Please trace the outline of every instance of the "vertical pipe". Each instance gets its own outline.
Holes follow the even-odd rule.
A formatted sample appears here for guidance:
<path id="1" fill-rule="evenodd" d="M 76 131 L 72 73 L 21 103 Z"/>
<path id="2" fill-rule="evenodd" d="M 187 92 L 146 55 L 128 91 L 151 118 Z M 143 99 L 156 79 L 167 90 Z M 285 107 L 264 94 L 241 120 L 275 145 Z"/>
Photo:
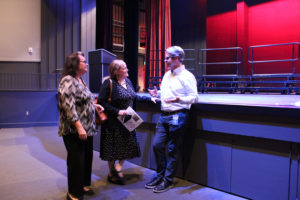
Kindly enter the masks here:
<path id="1" fill-rule="evenodd" d="M 295 68 L 294 63 L 295 65 L 294 56 L 294 44 L 292 44 L 292 60 L 293 58 L 292 65 L 292 74 L 293 76 L 295 71 L 294 66 Z"/>
<path id="2" fill-rule="evenodd" d="M 252 48 L 252 76 L 254 73 L 254 50 L 253 49 L 255 48 Z"/>

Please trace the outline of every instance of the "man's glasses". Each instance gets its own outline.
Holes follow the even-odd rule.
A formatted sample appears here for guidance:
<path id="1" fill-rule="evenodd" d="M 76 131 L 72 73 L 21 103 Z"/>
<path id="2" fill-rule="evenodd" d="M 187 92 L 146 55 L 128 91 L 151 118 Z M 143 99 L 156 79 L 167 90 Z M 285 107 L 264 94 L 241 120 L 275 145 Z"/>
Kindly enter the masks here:
<path id="1" fill-rule="evenodd" d="M 79 61 L 85 64 L 87 64 L 87 61 L 85 60 L 83 61 Z"/>
<path id="2" fill-rule="evenodd" d="M 177 56 L 169 56 L 165 57 L 165 60 L 163 61 L 167 61 L 171 58 L 172 59 L 176 57 Z"/>

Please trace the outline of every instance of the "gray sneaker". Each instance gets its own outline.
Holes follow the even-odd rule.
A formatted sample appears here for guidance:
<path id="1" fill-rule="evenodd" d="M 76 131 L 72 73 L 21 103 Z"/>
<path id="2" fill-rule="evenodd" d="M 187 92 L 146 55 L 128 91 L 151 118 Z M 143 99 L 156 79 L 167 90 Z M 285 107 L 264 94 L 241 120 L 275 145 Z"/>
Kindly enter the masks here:
<path id="1" fill-rule="evenodd" d="M 154 187 L 160 184 L 160 182 L 164 179 L 157 177 L 154 178 L 149 182 L 145 184 L 145 188 L 147 189 L 151 189 L 156 188 Z"/>
<path id="2" fill-rule="evenodd" d="M 172 184 L 174 183 L 167 180 L 163 179 L 163 181 L 161 181 L 161 183 L 155 187 L 154 187 L 153 191 L 154 193 L 158 193 L 165 192 L 170 189 L 175 185 Z"/>

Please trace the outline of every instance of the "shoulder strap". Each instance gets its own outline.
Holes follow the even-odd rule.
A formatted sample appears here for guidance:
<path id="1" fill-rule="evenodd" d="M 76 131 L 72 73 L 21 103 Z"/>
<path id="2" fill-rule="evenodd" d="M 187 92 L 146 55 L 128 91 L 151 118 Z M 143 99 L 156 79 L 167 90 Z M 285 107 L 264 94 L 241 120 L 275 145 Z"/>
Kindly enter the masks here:
<path id="1" fill-rule="evenodd" d="M 110 92 L 108 100 L 108 103 L 111 103 L 112 89 L 112 81 L 113 80 L 109 79 L 110 83 Z"/>

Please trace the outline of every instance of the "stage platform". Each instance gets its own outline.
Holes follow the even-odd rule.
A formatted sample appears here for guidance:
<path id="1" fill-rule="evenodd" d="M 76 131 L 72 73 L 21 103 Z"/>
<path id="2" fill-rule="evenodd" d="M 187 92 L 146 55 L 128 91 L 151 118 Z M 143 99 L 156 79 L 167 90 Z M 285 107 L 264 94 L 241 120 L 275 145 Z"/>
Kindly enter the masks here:
<path id="1" fill-rule="evenodd" d="M 199 103 L 215 104 L 224 105 L 229 105 L 252 106 L 264 107 L 283 108 L 291 108 L 300 109 L 300 96 L 296 95 L 285 95 L 268 93 L 262 94 L 233 94 L 215 93 L 201 94 L 200 92 L 199 97 Z"/>
<path id="2" fill-rule="evenodd" d="M 190 126 L 183 142 L 181 159 L 177 176 L 185 179 L 194 182 L 251 199 L 263 200 L 267 199 L 278 200 L 286 199 L 291 200 L 300 197 L 300 116 L 300 96 L 296 95 L 264 94 L 236 94 L 214 93 L 199 93 L 199 103 L 192 104 Z M 143 102 L 137 102 L 136 109 L 140 116 L 144 119 L 144 123 L 136 130 L 142 153 L 141 158 L 132 161 L 137 164 L 152 169 L 156 169 L 152 143 L 155 132 L 155 128 L 160 116 L 160 103 L 155 104 Z M 150 94 L 137 94 L 141 96 Z"/>
<path id="3" fill-rule="evenodd" d="M 284 95 L 276 93 L 270 93 L 248 94 L 239 94 L 217 93 L 199 93 L 199 98 L 198 103 L 203 104 L 210 104 L 227 105 L 250 106 L 266 107 L 281 108 L 291 108 L 300 109 L 300 95 L 290 94 L 292 95 Z M 138 93 L 138 95 L 143 96 L 151 96 L 147 93 Z"/>

